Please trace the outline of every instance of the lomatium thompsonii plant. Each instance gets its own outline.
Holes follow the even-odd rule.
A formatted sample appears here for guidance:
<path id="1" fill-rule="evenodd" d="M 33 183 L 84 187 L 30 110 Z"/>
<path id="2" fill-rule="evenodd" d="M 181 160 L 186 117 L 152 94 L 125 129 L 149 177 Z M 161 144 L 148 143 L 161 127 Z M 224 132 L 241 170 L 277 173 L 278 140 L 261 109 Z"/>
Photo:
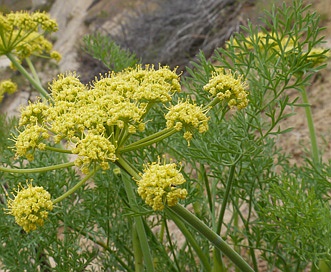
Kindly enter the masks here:
<path id="1" fill-rule="evenodd" d="M 265 262 L 264 270 L 303 271 L 309 266 L 314 271 L 329 271 L 331 256 L 329 193 L 330 189 L 330 164 L 322 161 L 307 93 L 307 88 L 312 76 L 324 68 L 329 55 L 328 49 L 322 49 L 318 16 L 296 0 L 289 6 L 283 5 L 265 13 L 264 27 L 256 27 L 250 24 L 238 34 L 234 34 L 225 47 L 217 49 L 212 58 L 217 67 L 201 53 L 184 76 L 167 66 L 131 64 L 136 58 L 126 51 L 116 50 L 120 55 L 116 60 L 127 58 L 127 68 L 101 75 L 87 85 L 82 83 L 75 72 L 60 74 L 49 85 L 49 94 L 41 85 L 36 74 L 18 68 L 41 94 L 41 98 L 22 107 L 16 129 L 12 131 L 13 121 L 2 117 L 0 178 L 3 195 L 0 199 L 3 207 L 0 226 L 0 257 L 4 267 L 10 270 L 94 271 L 98 266 L 98 271 L 234 271 L 260 271 L 260 261 Z M 291 165 L 287 154 L 277 146 L 276 140 L 290 131 L 281 121 L 293 115 L 297 106 L 304 107 L 310 134 L 311 145 L 301 166 Z M 56 23 L 45 14 L 23 13 L 2 15 L 1 38 L 11 39 L 7 32 L 31 33 L 42 30 L 56 31 Z M 110 67 L 115 67 L 98 45 L 103 36 L 98 35 L 87 38 L 87 51 Z M 3 53 L 19 68 L 22 55 L 19 43 Z M 39 16 L 38 23 L 23 24 L 9 20 L 10 16 L 30 20 Z M 289 90 L 298 92 L 296 97 L 288 95 Z M 180 229 L 181 235 L 177 237 L 175 229 Z"/>

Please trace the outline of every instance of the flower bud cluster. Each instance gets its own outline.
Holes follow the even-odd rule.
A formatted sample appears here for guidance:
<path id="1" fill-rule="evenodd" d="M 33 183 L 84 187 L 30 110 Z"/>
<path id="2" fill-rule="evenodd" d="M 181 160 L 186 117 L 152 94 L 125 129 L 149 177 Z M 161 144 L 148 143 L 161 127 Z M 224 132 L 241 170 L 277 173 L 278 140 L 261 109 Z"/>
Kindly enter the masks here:
<path id="1" fill-rule="evenodd" d="M 208 129 L 208 122 L 209 118 L 206 116 L 206 112 L 200 107 L 194 104 L 192 104 L 187 101 L 183 102 L 180 102 L 176 105 L 171 107 L 165 117 L 167 121 L 166 125 L 169 128 L 175 127 L 174 128 L 179 131 L 183 129 L 185 130 L 184 137 L 189 143 L 193 136 L 191 130 L 196 129 L 201 133 L 205 133 Z"/>
<path id="2" fill-rule="evenodd" d="M 44 37 L 44 33 L 49 32 L 54 32 L 58 30 L 58 26 L 55 20 L 51 19 L 47 13 L 37 12 L 31 14 L 23 11 L 24 12 L 12 12 L 5 15 L 0 13 L 0 55 L 4 55 L 10 53 L 12 53 L 21 60 L 30 56 L 31 55 L 48 55 L 58 61 L 62 58 L 57 51 L 52 51 L 52 44 Z"/>
<path id="3" fill-rule="evenodd" d="M 308 50 L 307 45 L 305 45 L 305 42 L 300 42 L 299 37 L 294 36 L 290 35 L 282 34 L 275 32 L 258 32 L 257 35 L 250 37 L 246 37 L 242 40 L 235 38 L 232 45 L 235 48 L 236 52 L 240 53 L 240 48 L 243 47 L 249 50 L 254 50 L 257 44 L 260 51 L 268 50 L 270 54 L 275 53 L 278 55 L 286 54 L 285 55 L 287 59 L 290 55 L 294 55 L 299 57 L 306 62 L 310 62 L 313 67 L 317 66 L 326 62 L 331 56 L 330 50 L 326 48 L 320 47 L 313 47 Z M 227 46 L 229 49 L 230 44 L 228 41 Z"/>
<path id="4" fill-rule="evenodd" d="M 207 84 L 203 87 L 205 91 L 207 91 L 213 96 L 218 97 L 222 101 L 226 101 L 227 105 L 231 108 L 235 107 L 239 110 L 246 107 L 249 101 L 247 97 L 249 93 L 245 91 L 246 85 L 241 75 L 236 77 L 230 70 L 225 72 L 223 68 L 219 68 L 213 73 L 211 78 Z"/>
<path id="5" fill-rule="evenodd" d="M 156 71 L 153 66 L 147 66 L 144 70 L 140 65 L 117 73 L 110 73 L 97 79 L 89 85 L 84 85 L 75 73 L 61 74 L 50 84 L 51 95 L 53 100 L 49 103 L 37 101 L 22 109 L 19 123 L 23 130 L 18 136 L 16 142 L 17 155 L 32 159 L 35 148 L 44 149 L 44 140 L 49 139 L 58 144 L 62 139 L 69 143 L 68 147 L 72 153 L 77 154 L 76 165 L 82 168 L 83 172 L 87 172 L 92 163 L 99 163 L 103 169 L 108 169 L 108 161 L 116 161 L 115 153 L 121 138 L 145 129 L 144 117 L 148 108 L 155 103 L 163 103 L 170 102 L 174 93 L 180 91 L 179 76 L 167 67 L 161 67 Z"/>
<path id="6" fill-rule="evenodd" d="M 5 93 L 11 94 L 17 91 L 17 85 L 13 82 L 10 80 L 5 80 L 0 82 L 0 102 L 2 101 Z"/>
<path id="7" fill-rule="evenodd" d="M 179 199 L 185 199 L 187 195 L 187 190 L 176 187 L 186 182 L 182 174 L 177 169 L 177 165 L 174 163 L 160 165 L 162 164 L 154 162 L 154 163 L 147 165 L 144 170 L 143 174 L 141 174 L 141 179 L 137 181 L 138 187 L 138 193 L 147 204 L 152 207 L 154 211 L 159 211 L 164 209 L 165 205 L 172 206 L 176 205 Z"/>
<path id="8" fill-rule="evenodd" d="M 85 138 L 80 141 L 72 151 L 73 154 L 78 154 L 78 157 L 74 163 L 78 166 L 82 166 L 82 171 L 86 173 L 88 172 L 88 166 L 97 160 L 103 169 L 108 169 L 108 161 L 115 161 L 116 159 L 115 153 L 116 147 L 107 139 L 101 135 L 91 134 L 87 134 Z"/>
<path id="9" fill-rule="evenodd" d="M 17 190 L 14 199 L 8 199 L 8 205 L 9 211 L 7 212 L 15 217 L 15 222 L 23 228 L 27 232 L 34 230 L 36 230 L 38 226 L 43 226 L 45 220 L 48 216 L 48 212 L 53 209 L 53 204 L 51 200 L 51 195 L 42 187 L 36 187 L 29 183 L 27 188 L 22 188 Z"/>

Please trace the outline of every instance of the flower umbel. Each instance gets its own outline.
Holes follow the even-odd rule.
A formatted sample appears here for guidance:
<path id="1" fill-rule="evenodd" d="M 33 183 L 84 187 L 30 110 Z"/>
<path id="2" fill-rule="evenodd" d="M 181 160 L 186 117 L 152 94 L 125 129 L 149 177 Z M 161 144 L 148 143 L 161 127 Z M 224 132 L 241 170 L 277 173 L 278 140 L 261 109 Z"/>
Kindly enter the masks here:
<path id="1" fill-rule="evenodd" d="M 21 185 L 21 190 L 17 189 L 14 199 L 9 199 L 8 202 L 9 214 L 13 215 L 17 224 L 21 226 L 26 232 L 38 229 L 36 228 L 44 225 L 44 222 L 47 217 L 49 212 L 53 209 L 53 204 L 51 200 L 51 195 L 42 187 L 38 187 L 32 186 L 32 183 L 28 183 L 28 188 L 23 188 Z"/>
<path id="2" fill-rule="evenodd" d="M 180 102 L 176 105 L 171 107 L 165 117 L 167 121 L 167 128 L 170 128 L 174 127 L 177 131 L 184 129 L 187 131 L 184 133 L 184 137 L 189 143 L 192 138 L 191 129 L 197 129 L 201 133 L 205 133 L 208 129 L 208 122 L 209 118 L 206 116 L 206 112 L 200 107 L 194 104 L 192 104 L 187 101 L 183 102 Z"/>
<path id="3" fill-rule="evenodd" d="M 1 102 L 5 93 L 11 94 L 17 91 L 17 85 L 13 82 L 10 80 L 5 80 L 0 82 L 0 102 Z"/>
<path id="4" fill-rule="evenodd" d="M 312 62 L 313 66 L 317 66 L 326 62 L 331 56 L 330 49 L 320 47 L 318 48 L 312 48 L 310 52 L 308 53 L 307 60 Z"/>
<path id="5" fill-rule="evenodd" d="M 87 174 L 89 167 L 92 162 L 99 162 L 102 168 L 105 170 L 109 168 L 108 161 L 115 161 L 116 159 L 115 151 L 116 149 L 114 145 L 110 143 L 110 141 L 104 137 L 100 135 L 87 134 L 85 138 L 79 141 L 76 146 L 71 153 L 78 154 L 79 158 L 74 161 L 77 166 L 82 166 L 82 171 Z"/>
<path id="6" fill-rule="evenodd" d="M 225 72 L 223 68 L 219 68 L 213 73 L 211 78 L 207 84 L 203 88 L 207 91 L 213 96 L 217 96 L 221 101 L 227 101 L 228 106 L 231 108 L 235 107 L 240 110 L 240 109 L 245 108 L 248 104 L 249 100 L 247 98 L 248 94 L 245 90 L 246 86 L 245 82 L 243 80 L 242 76 L 235 77 L 233 73 L 230 71 Z"/>
<path id="7" fill-rule="evenodd" d="M 24 156 L 29 160 L 33 160 L 33 154 L 36 148 L 37 149 L 44 150 L 46 145 L 46 144 L 42 142 L 44 140 L 49 138 L 49 135 L 46 129 L 38 125 L 32 125 L 28 127 L 17 136 L 15 145 L 16 147 L 16 155 L 19 156 Z"/>
<path id="8" fill-rule="evenodd" d="M 167 67 L 160 67 L 156 71 L 152 65 L 146 65 L 144 69 L 139 65 L 134 68 L 129 68 L 117 73 L 110 73 L 95 80 L 88 85 L 83 84 L 75 73 L 60 74 L 49 86 L 51 93 L 52 103 L 39 100 L 30 104 L 21 110 L 20 127 L 20 133 L 17 137 L 16 146 L 18 156 L 26 156 L 32 160 L 35 149 L 43 150 L 49 147 L 44 140 L 46 139 L 50 142 L 58 143 L 65 139 L 67 151 L 78 155 L 75 164 L 81 167 L 84 173 L 88 172 L 89 167 L 98 164 L 104 169 L 109 168 L 108 163 L 116 160 L 115 150 L 123 145 L 131 135 L 145 130 L 144 118 L 155 103 L 167 103 L 171 101 L 173 94 L 180 91 L 179 76 Z M 203 120 L 199 119 L 197 129 L 202 132 Z"/>
<path id="9" fill-rule="evenodd" d="M 37 12 L 31 14 L 27 12 L 22 11 L 20 12 L 12 12 L 6 15 L 0 14 L 0 55 L 11 53 L 14 54 L 21 60 L 32 55 L 51 54 L 49 55 L 59 61 L 60 55 L 56 52 L 52 52 L 52 44 L 43 36 L 45 32 L 54 32 L 58 30 L 58 26 L 55 20 L 51 19 L 47 13 Z"/>
<path id="10" fill-rule="evenodd" d="M 141 174 L 141 179 L 137 181 L 138 187 L 138 193 L 146 203 L 150 206 L 156 211 L 164 209 L 164 205 L 173 206 L 177 204 L 179 199 L 185 199 L 187 195 L 187 190 L 176 187 L 186 182 L 182 174 L 177 169 L 177 165 L 174 163 L 160 165 L 160 160 L 158 163 L 154 162 L 144 167 L 144 174 Z"/>

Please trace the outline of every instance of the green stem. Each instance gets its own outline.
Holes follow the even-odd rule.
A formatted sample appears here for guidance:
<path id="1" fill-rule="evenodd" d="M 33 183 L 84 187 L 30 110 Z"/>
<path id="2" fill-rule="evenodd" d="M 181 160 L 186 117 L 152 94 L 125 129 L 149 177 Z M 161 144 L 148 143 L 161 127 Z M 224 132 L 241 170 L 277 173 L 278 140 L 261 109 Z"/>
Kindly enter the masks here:
<path id="1" fill-rule="evenodd" d="M 216 229 L 216 233 L 220 235 L 226 209 L 232 186 L 233 179 L 235 170 L 235 164 L 232 164 L 230 168 L 229 174 L 226 186 L 226 189 L 222 204 L 221 209 L 218 220 Z M 215 246 L 213 254 L 214 260 L 214 267 L 215 267 L 214 271 L 218 271 L 216 270 L 219 269 L 223 268 L 223 264 L 221 256 L 221 255 L 219 251 Z"/>
<path id="2" fill-rule="evenodd" d="M 216 97 L 211 101 L 207 104 L 207 105 L 203 107 L 203 111 L 206 110 L 208 110 L 213 107 L 220 102 L 220 99 L 217 97 Z"/>
<path id="3" fill-rule="evenodd" d="M 214 247 L 213 256 L 213 267 L 211 271 L 214 272 L 221 272 L 226 271 L 222 260 L 222 256 L 219 250 L 216 250 Z"/>
<path id="4" fill-rule="evenodd" d="M 164 216 L 162 221 L 163 221 L 166 231 L 167 239 L 169 243 L 170 251 L 172 253 L 173 259 L 178 271 L 180 271 L 180 267 L 178 261 L 175 251 L 175 248 L 172 242 L 172 239 L 170 233 L 169 228 L 167 224 L 167 220 L 165 216 Z"/>
<path id="5" fill-rule="evenodd" d="M 251 211 L 252 207 L 251 200 L 253 198 L 254 186 L 252 186 L 251 192 L 249 196 L 250 196 L 249 207 L 249 211 L 247 217 L 247 219 L 245 219 L 239 208 L 238 202 L 233 199 L 232 200 L 233 205 L 237 215 L 238 215 L 243 223 L 244 226 L 248 237 L 248 246 L 250 253 L 251 258 L 253 266 L 255 271 L 258 271 L 258 264 L 257 262 L 253 244 L 252 239 L 249 238 L 249 236 L 252 230 L 251 231 L 250 224 Z"/>
<path id="6" fill-rule="evenodd" d="M 166 209 L 167 214 L 170 219 L 174 221 L 174 222 L 180 230 L 185 237 L 186 241 L 191 245 L 197 254 L 203 266 L 206 271 L 211 271 L 210 263 L 208 259 L 204 253 L 202 252 L 201 248 L 194 237 L 189 231 L 182 220 L 178 216 L 175 212 L 170 209 Z"/>
<path id="7" fill-rule="evenodd" d="M 117 154 L 117 164 L 122 168 L 130 175 L 137 180 L 139 180 L 141 178 L 137 171 L 124 159 L 121 155 Z"/>
<path id="8" fill-rule="evenodd" d="M 237 210 L 238 209 L 233 209 L 233 224 L 236 230 L 237 228 L 238 230 L 239 220 L 239 216 Z M 240 247 L 237 242 L 238 241 L 235 241 L 234 248 L 234 249 L 236 252 L 240 252 Z M 237 195 L 233 201 L 234 203 L 235 201 L 235 205 L 238 206 L 238 202 L 239 202 Z M 236 268 L 235 271 L 238 272 L 239 272 L 238 268 Z"/>
<path id="9" fill-rule="evenodd" d="M 144 260 L 146 267 L 146 271 L 154 272 L 154 267 L 152 257 L 149 246 L 145 230 L 143 221 L 141 216 L 136 216 L 134 218 L 139 239 L 140 245 L 143 255 Z M 133 187 L 131 181 L 127 176 L 128 175 L 122 174 L 124 186 L 128 199 L 131 209 L 137 207 L 136 196 L 134 192 Z M 130 166 L 119 154 L 117 163 L 122 166 L 122 168 L 126 170 L 131 176 L 136 178 L 140 178 L 139 174 L 133 169 Z"/>
<path id="10" fill-rule="evenodd" d="M 143 263 L 143 254 L 142 250 L 140 246 L 139 239 L 136 227 L 136 224 L 132 224 L 132 240 L 133 248 L 135 263 L 135 272 L 141 272 L 144 270 Z"/>
<path id="11" fill-rule="evenodd" d="M 128 129 L 126 124 L 126 127 L 120 130 L 120 131 L 119 135 L 115 135 L 114 139 L 115 143 L 117 141 L 118 148 L 119 147 L 121 147 L 126 141 L 130 136 L 129 132 L 128 134 Z"/>
<path id="12" fill-rule="evenodd" d="M 254 272 L 254 271 L 237 252 L 230 247 L 218 234 L 214 232 L 203 222 L 183 207 L 178 204 L 171 207 L 167 207 L 167 209 L 171 209 L 174 212 L 181 218 L 183 219 L 195 229 L 205 237 L 218 249 L 222 252 L 238 267 L 244 272 Z"/>
<path id="13" fill-rule="evenodd" d="M 46 146 L 45 149 L 48 150 L 56 152 L 63 153 L 72 154 L 72 151 L 70 150 L 59 148 L 48 146 Z"/>
<path id="14" fill-rule="evenodd" d="M 164 220 L 163 220 L 160 228 L 159 237 L 159 242 L 162 243 L 163 243 L 163 239 L 165 230 L 166 226 L 165 228 L 166 221 Z"/>
<path id="15" fill-rule="evenodd" d="M 26 70 L 17 60 L 11 53 L 7 53 L 6 55 L 8 58 L 22 75 L 24 76 L 41 95 L 46 101 L 51 99 L 50 95 L 48 93 L 38 82 L 38 81 L 33 78 Z"/>
<path id="16" fill-rule="evenodd" d="M 61 201 L 73 193 L 77 190 L 89 179 L 101 168 L 99 167 L 97 167 L 93 169 L 93 170 L 74 186 L 62 195 L 54 200 L 53 203 L 54 204 L 55 204 Z"/>
<path id="17" fill-rule="evenodd" d="M 204 165 L 205 164 L 201 164 L 200 167 L 200 173 L 199 177 L 203 180 L 206 190 L 208 200 L 209 208 L 210 212 L 213 213 L 214 209 L 212 197 L 211 191 L 208 178 L 207 175 Z"/>
<path id="18" fill-rule="evenodd" d="M 319 151 L 317 141 L 316 133 L 313 120 L 312 114 L 311 107 L 309 103 L 308 96 L 305 88 L 303 88 L 299 91 L 301 91 L 302 99 L 304 104 L 306 104 L 305 108 L 305 112 L 308 126 L 310 136 L 311 146 L 312 150 L 311 150 L 313 158 L 314 163 L 316 164 L 320 162 L 319 157 Z"/>
<path id="19" fill-rule="evenodd" d="M 35 69 L 33 63 L 32 63 L 30 58 L 29 57 L 25 59 L 30 69 L 33 76 L 33 77 L 40 86 L 42 86 L 41 82 L 36 70 Z"/>
<path id="20" fill-rule="evenodd" d="M 122 148 L 122 147 L 118 149 L 120 153 L 136 150 L 160 141 L 172 135 L 177 132 L 179 132 L 174 128 L 168 128 L 163 130 L 146 137 L 140 140 L 133 143 Z"/>
<path id="21" fill-rule="evenodd" d="M 0 172 L 15 173 L 34 173 L 45 172 L 59 169 L 64 168 L 66 168 L 74 166 L 74 162 L 70 162 L 66 163 L 55 165 L 44 167 L 38 168 L 24 169 L 20 169 L 1 167 L 0 165 Z"/>
<path id="22" fill-rule="evenodd" d="M 233 164 L 230 168 L 228 179 L 227 181 L 225 194 L 223 199 L 220 213 L 217 225 L 216 232 L 218 235 L 219 233 L 220 235 L 222 226 L 226 208 L 232 186 L 233 179 L 235 170 L 235 164 Z"/>

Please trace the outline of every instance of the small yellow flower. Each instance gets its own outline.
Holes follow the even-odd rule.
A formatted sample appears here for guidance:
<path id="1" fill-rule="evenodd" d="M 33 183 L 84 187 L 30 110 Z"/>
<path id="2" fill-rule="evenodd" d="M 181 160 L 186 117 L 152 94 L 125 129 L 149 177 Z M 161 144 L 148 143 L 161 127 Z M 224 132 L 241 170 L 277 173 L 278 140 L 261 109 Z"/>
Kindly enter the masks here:
<path id="1" fill-rule="evenodd" d="M 104 170 L 109 169 L 108 161 L 116 161 L 116 154 L 115 156 L 116 147 L 107 139 L 101 135 L 95 135 L 90 133 L 85 136 L 85 138 L 79 141 L 76 146 L 72 151 L 73 154 L 77 154 L 78 158 L 75 161 L 75 165 L 82 167 L 82 173 L 88 173 L 89 167 L 93 162 L 97 162 L 101 165 Z"/>
<path id="2" fill-rule="evenodd" d="M 183 136 L 185 140 L 189 143 L 190 143 L 190 142 L 193 137 L 192 133 L 188 131 L 186 131 Z"/>
<path id="3" fill-rule="evenodd" d="M 11 53 L 14 54 L 21 60 L 32 55 L 51 54 L 52 44 L 47 40 L 43 36 L 45 32 L 54 32 L 59 29 L 55 20 L 50 19 L 49 15 L 45 13 L 37 12 L 31 14 L 23 11 L 24 12 L 12 12 L 6 15 L 0 14 L 0 30 L 2 34 L 0 36 L 0 55 Z"/>
<path id="4" fill-rule="evenodd" d="M 111 73 L 106 77 L 102 77 L 94 82 L 94 89 L 104 92 L 106 91 L 114 93 L 118 93 L 123 97 L 132 99 L 138 102 L 161 102 L 163 103 L 171 101 L 173 94 L 181 91 L 179 80 L 179 75 L 176 74 L 176 68 L 173 72 L 167 66 L 161 67 L 157 70 L 151 65 L 146 65 L 144 70 L 141 65 L 138 65 L 134 68 L 128 68 L 118 73 Z"/>
<path id="5" fill-rule="evenodd" d="M 287 52 L 294 48 L 294 44 L 293 37 L 287 36 L 280 37 L 280 33 L 275 33 L 267 32 L 269 33 L 262 32 L 258 32 L 257 35 L 253 34 L 253 36 L 244 37 L 241 40 L 241 36 L 233 38 L 233 42 L 232 45 L 235 49 L 238 54 L 240 52 L 240 48 L 244 48 L 250 50 L 252 50 L 258 46 L 260 50 L 264 50 L 266 47 L 269 48 L 271 47 L 277 51 Z M 231 45 L 230 41 L 226 42 L 226 46 L 228 49 Z M 281 39 L 280 43 L 276 41 Z"/>
<path id="6" fill-rule="evenodd" d="M 186 189 L 182 189 L 177 187 L 177 185 L 180 185 L 186 182 L 182 174 L 177 169 L 177 165 L 174 163 L 160 165 L 160 161 L 157 163 L 155 162 L 144 167 L 144 172 L 141 176 L 141 179 L 137 181 L 138 189 L 138 193 L 146 203 L 150 206 L 156 211 L 162 210 L 164 209 L 164 205 L 173 206 L 177 204 L 179 199 L 185 199 L 187 195 Z"/>
<path id="7" fill-rule="evenodd" d="M 45 128 L 38 125 L 32 125 L 30 126 L 29 126 L 23 131 L 18 135 L 15 143 L 16 151 L 16 156 L 24 156 L 31 160 L 33 159 L 33 153 L 35 149 L 45 150 L 45 144 L 42 143 L 42 141 L 49 138 L 49 136 L 48 132 Z"/>
<path id="8" fill-rule="evenodd" d="M 314 66 L 316 66 L 326 62 L 331 56 L 330 49 L 318 47 L 319 48 L 312 48 L 307 57 L 307 60 L 312 62 Z"/>
<path id="9" fill-rule="evenodd" d="M 17 91 L 17 85 L 13 82 L 10 80 L 5 80 L 0 82 L 0 102 L 1 102 L 5 93 L 11 94 Z"/>
<path id="10" fill-rule="evenodd" d="M 181 88 L 179 81 L 179 77 L 176 73 L 176 69 L 173 71 L 170 70 L 168 66 L 161 67 L 157 70 L 154 69 L 154 66 L 148 66 L 147 64 L 144 70 L 139 66 L 135 67 L 137 72 L 143 72 L 143 77 L 137 77 L 137 79 L 140 83 L 138 88 L 132 93 L 132 98 L 133 98 L 139 101 L 157 102 L 161 102 L 163 103 L 171 101 L 173 93 L 180 92 Z"/>
<path id="11" fill-rule="evenodd" d="M 50 58 L 51 58 L 57 61 L 57 62 L 61 61 L 62 57 L 60 53 L 57 51 L 52 51 L 50 54 Z"/>
<path id="12" fill-rule="evenodd" d="M 222 101 L 227 101 L 228 106 L 231 108 L 237 107 L 237 109 L 241 109 L 247 106 L 249 101 L 247 97 L 249 93 L 245 92 L 246 84 L 243 80 L 242 76 L 237 76 L 237 79 L 231 71 L 224 72 L 224 69 L 220 68 L 213 73 L 211 78 L 207 84 L 203 87 L 205 91 L 208 91 L 212 96 L 216 96 Z"/>
<path id="13" fill-rule="evenodd" d="M 38 101 L 34 103 L 29 102 L 29 105 L 25 107 L 21 108 L 21 116 L 19 122 L 19 126 L 21 126 L 28 125 L 26 126 L 34 125 L 37 123 L 41 124 L 44 120 L 43 120 L 47 111 L 49 107 L 49 106 L 42 102 Z"/>
<path id="14" fill-rule="evenodd" d="M 165 116 L 167 128 L 171 128 L 173 127 L 178 131 L 183 129 L 191 131 L 193 129 L 197 129 L 199 133 L 205 133 L 208 129 L 208 123 L 209 119 L 206 115 L 206 111 L 205 111 L 200 107 L 194 104 L 192 104 L 187 101 L 183 102 L 180 102 L 176 105 L 171 107 L 168 112 Z M 192 136 L 192 132 L 185 132 L 184 137 L 189 143 Z"/>
<path id="15" fill-rule="evenodd" d="M 0 93 L 6 93 L 11 94 L 17 91 L 17 87 L 16 83 L 15 83 L 10 80 L 5 80 L 0 82 Z"/>
<path id="16" fill-rule="evenodd" d="M 54 100 L 55 101 L 63 101 L 74 102 L 76 99 L 78 94 L 87 90 L 86 86 L 82 83 L 80 82 L 79 77 L 75 74 L 77 73 L 68 73 L 66 74 L 59 74 L 56 79 L 54 79 L 50 86 L 51 93 Z"/>
<path id="17" fill-rule="evenodd" d="M 123 144 L 129 135 L 144 131 L 146 126 L 144 119 L 148 110 L 156 103 L 169 102 L 172 98 L 173 93 L 180 91 L 179 76 L 167 67 L 161 67 L 157 70 L 152 66 L 147 65 L 144 69 L 140 66 L 130 68 L 118 73 L 110 73 L 95 80 L 88 85 L 83 84 L 75 73 L 60 74 L 49 86 L 52 98 L 52 103 L 38 101 L 30 104 L 21 111 L 20 126 L 24 127 L 16 140 L 17 155 L 24 155 L 32 159 L 35 148 L 46 149 L 43 139 L 47 132 L 51 141 L 58 143 L 62 140 L 75 145 L 71 152 L 78 155 L 76 165 L 82 167 L 82 172 L 88 172 L 91 165 L 98 164 L 104 169 L 108 168 L 108 162 L 116 160 L 115 152 L 118 144 Z M 185 124 L 185 129 L 195 128 L 201 133 L 208 128 L 203 116 L 198 117 L 197 123 Z M 178 120 L 185 123 L 185 120 Z"/>
<path id="18" fill-rule="evenodd" d="M 17 224 L 21 226 L 26 232 L 29 232 L 37 229 L 37 227 L 45 225 L 43 224 L 48 215 L 48 211 L 51 211 L 53 208 L 53 204 L 51 200 L 51 195 L 42 187 L 38 187 L 32 186 L 32 183 L 28 183 L 28 188 L 23 188 L 21 185 L 21 188 L 17 190 L 14 199 L 8 199 L 8 214 L 13 215 Z"/>
<path id="19" fill-rule="evenodd" d="M 55 32 L 58 30 L 58 26 L 55 20 L 52 20 L 47 13 L 41 12 L 36 12 L 32 14 L 32 20 L 40 25 L 43 30 L 47 32 Z"/>

